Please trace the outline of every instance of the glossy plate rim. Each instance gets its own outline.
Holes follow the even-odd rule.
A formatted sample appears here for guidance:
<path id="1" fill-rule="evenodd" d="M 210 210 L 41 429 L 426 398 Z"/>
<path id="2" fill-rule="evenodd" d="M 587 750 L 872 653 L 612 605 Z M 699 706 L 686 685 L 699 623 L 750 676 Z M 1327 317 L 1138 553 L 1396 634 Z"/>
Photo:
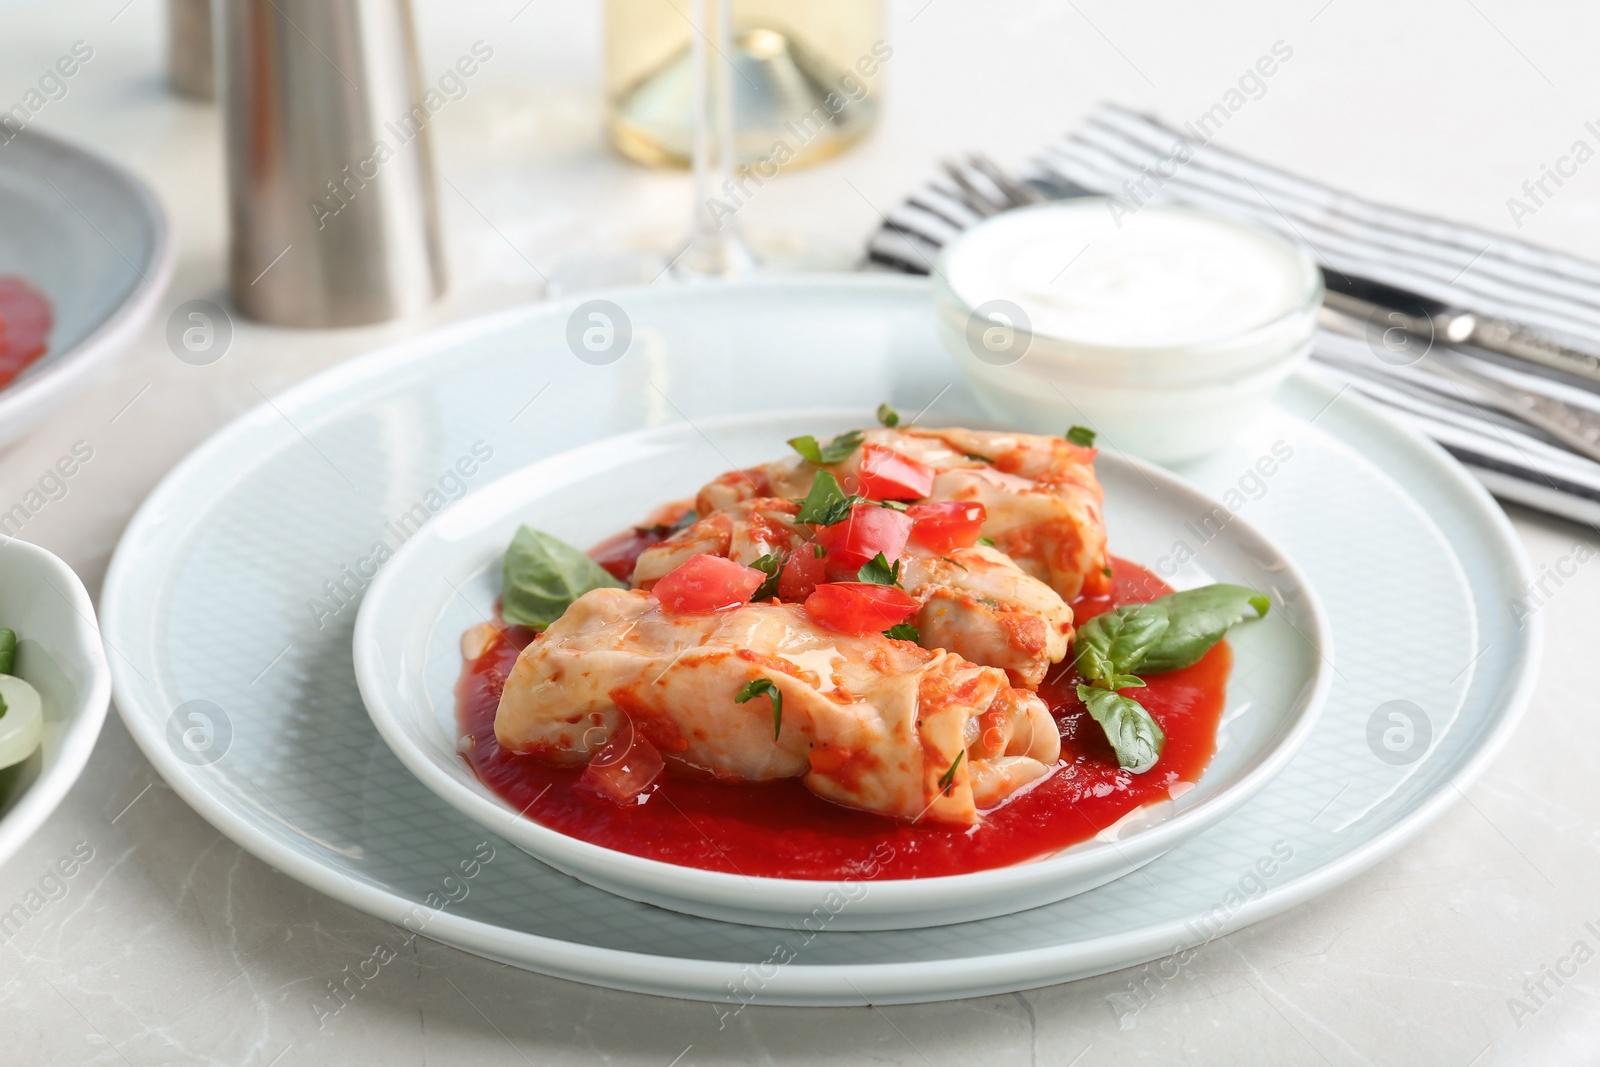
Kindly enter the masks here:
<path id="1" fill-rule="evenodd" d="M 440 530 L 462 526 L 475 512 L 492 511 L 498 524 L 507 506 L 497 496 L 529 501 L 518 481 L 677 437 L 791 422 L 836 425 L 869 425 L 871 412 L 837 409 L 785 409 L 698 419 L 692 429 L 672 424 L 616 434 L 544 457 L 472 492 L 434 516 L 396 552 L 365 590 L 353 633 L 355 675 L 369 718 L 396 756 L 430 791 L 484 827 L 512 841 L 540 861 L 609 892 L 710 919 L 780 927 L 811 910 L 828 888 L 851 881 L 775 878 L 706 870 L 633 855 L 575 838 L 523 817 L 481 785 L 476 790 L 453 777 L 412 737 L 402 696 L 392 690 L 378 650 L 389 645 L 383 630 L 400 640 L 437 622 L 414 613 L 410 626 L 388 626 L 413 599 L 418 559 L 441 543 Z M 853 904 L 846 929 L 899 929 L 950 924 L 1019 911 L 1070 896 L 1126 874 L 1225 818 L 1265 787 L 1298 752 L 1313 731 L 1332 686 L 1334 649 L 1330 622 L 1310 580 L 1280 544 L 1240 516 L 1229 523 L 1226 538 L 1265 549 L 1296 594 L 1302 634 L 1312 649 L 1311 670 L 1275 741 L 1263 746 L 1253 763 L 1216 792 L 1154 824 L 1109 841 L 1090 838 L 1068 850 L 1016 864 L 955 875 L 866 881 L 870 891 Z M 1102 453 L 1096 462 L 1139 475 L 1175 507 L 1208 513 L 1221 504 L 1173 472 L 1131 457 Z M 1019 894 L 1016 907 L 997 910 L 981 901 L 987 895 Z M 1073 880 L 1080 887 L 1055 897 L 1044 883 Z M 481 536 L 484 520 L 472 525 Z"/>
<path id="2" fill-rule="evenodd" d="M 1175 920 L 1088 941 L 970 959 L 960 969 L 905 963 L 784 967 L 761 1001 L 774 1005 L 864 1005 L 953 999 L 1052 984 L 1150 961 L 1193 939 L 1184 922 Z M 123 619 L 124 573 L 138 566 L 134 550 L 187 480 L 241 438 L 280 419 L 278 410 L 315 400 L 383 371 L 398 371 L 444 348 L 544 315 L 564 317 L 585 299 L 630 296 L 627 289 L 601 291 L 494 313 L 388 345 L 315 376 L 240 415 L 201 444 L 159 483 L 130 522 L 110 565 L 101 604 L 102 629 L 113 630 Z M 715 1001 L 746 973 L 746 965 L 582 945 L 440 912 L 430 920 L 429 937 L 498 961 L 577 981 L 648 994 Z M 1535 683 L 1544 622 L 1536 613 L 1520 632 L 1519 663 L 1500 692 L 1499 706 L 1471 753 L 1462 756 L 1445 784 L 1404 812 L 1388 829 L 1313 872 L 1277 885 L 1238 907 L 1220 933 L 1253 924 L 1322 894 L 1390 856 L 1444 813 L 1497 755 L 1524 714 Z M 231 811 L 178 763 L 148 719 L 124 708 L 132 697 L 136 671 L 113 656 L 112 675 L 119 713 L 144 754 L 180 796 L 217 829 L 254 855 L 316 890 L 388 922 L 403 923 L 414 903 L 394 892 L 362 884 L 233 818 Z M 1299 372 L 1290 383 L 1321 398 L 1324 412 L 1336 403 L 1373 439 L 1408 452 L 1431 469 L 1430 493 L 1443 495 L 1474 516 L 1513 585 L 1532 572 L 1509 520 L 1482 485 L 1435 443 L 1388 418 L 1372 405 Z M 890 299 L 930 298 L 925 279 L 848 274 L 790 279 L 765 276 L 736 284 L 754 289 L 783 290 L 790 296 L 872 290 Z"/>

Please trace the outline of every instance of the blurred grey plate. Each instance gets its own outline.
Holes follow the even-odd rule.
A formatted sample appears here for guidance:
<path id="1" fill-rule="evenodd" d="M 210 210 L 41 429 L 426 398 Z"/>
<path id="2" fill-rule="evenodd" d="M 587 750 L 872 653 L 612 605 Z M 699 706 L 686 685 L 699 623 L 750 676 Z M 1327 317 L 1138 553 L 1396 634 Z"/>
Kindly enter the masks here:
<path id="1" fill-rule="evenodd" d="M 1332 692 L 1306 746 L 1266 788 L 1230 816 L 1120 881 L 1029 912 L 927 930 L 840 932 L 825 922 L 790 933 L 680 915 L 611 895 L 546 867 L 437 798 L 402 765 L 370 724 L 352 673 L 352 632 L 363 582 L 450 501 L 537 460 L 629 430 L 770 409 L 933 405 L 942 422 L 982 417 L 935 335 L 930 289 L 918 279 L 809 276 L 700 287 L 642 288 L 529 307 L 427 334 L 331 370 L 243 416 L 184 461 L 145 502 L 116 550 L 101 606 L 119 710 L 137 742 L 178 793 L 222 831 L 273 866 L 338 899 L 427 936 L 519 967 L 614 987 L 725 1003 L 855 1004 L 941 999 L 1028 988 L 1138 964 L 1282 911 L 1350 878 L 1407 843 L 1459 797 L 1504 741 L 1526 703 L 1539 653 L 1539 617 L 1520 627 L 1507 608 L 1526 572 L 1509 523 L 1483 490 L 1439 449 L 1351 398 L 1299 377 L 1222 453 L 1184 475 L 1227 508 L 1147 531 L 1139 553 L 1161 573 L 1183 557 L 1204 568 L 1216 528 L 1237 512 L 1291 555 L 1321 595 L 1338 653 Z"/>
<path id="2" fill-rule="evenodd" d="M 88 381 L 94 370 L 124 349 L 144 326 L 171 277 L 174 256 L 163 211 L 148 188 L 125 168 L 95 152 L 30 128 L 19 133 L 6 128 L 0 140 L 0 275 L 19 275 L 50 298 L 55 318 L 47 352 L 0 393 L 0 447 L 10 442 L 61 404 Z"/>

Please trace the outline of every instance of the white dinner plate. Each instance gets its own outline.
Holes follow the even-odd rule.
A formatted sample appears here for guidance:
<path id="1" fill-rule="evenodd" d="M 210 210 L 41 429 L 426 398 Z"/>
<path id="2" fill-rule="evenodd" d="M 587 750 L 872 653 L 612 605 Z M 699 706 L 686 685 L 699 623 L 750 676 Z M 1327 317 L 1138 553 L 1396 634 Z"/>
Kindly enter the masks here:
<path id="1" fill-rule="evenodd" d="M 831 910 L 830 930 L 904 929 L 972 921 L 1052 903 L 1122 877 L 1226 816 L 1272 780 L 1307 738 L 1332 681 L 1332 650 L 1326 619 L 1308 582 L 1282 551 L 1239 518 L 1219 530 L 1201 565 L 1171 565 L 1163 577 L 1182 589 L 1221 580 L 1267 591 L 1278 610 L 1231 633 L 1240 684 L 1230 686 L 1214 759 L 1188 791 L 1134 813 L 1086 842 L 1024 864 L 952 876 L 877 880 L 856 887 L 829 880 L 782 879 L 703 870 L 622 853 L 541 826 L 482 784 L 459 753 L 454 689 L 462 667 L 461 635 L 494 613 L 504 548 L 523 521 L 578 545 L 591 545 L 642 520 L 653 507 L 689 496 L 717 475 L 781 458 L 788 438 L 809 432 L 822 439 L 875 423 L 870 409 L 857 412 L 773 412 L 706 419 L 627 434 L 558 454 L 485 486 L 432 519 L 378 572 L 359 609 L 354 641 L 355 676 L 374 724 L 398 756 L 430 789 L 474 820 L 560 870 L 623 896 L 687 914 L 787 929 Z M 1105 490 L 1111 551 L 1153 569 L 1167 548 L 1168 531 L 1218 505 L 1157 466 L 1103 454 L 1096 466 Z"/>
<path id="2" fill-rule="evenodd" d="M 163 211 L 149 189 L 125 168 L 96 152 L 33 129 L 9 131 L 0 151 L 0 276 L 20 275 L 49 298 L 55 318 L 47 352 L 0 392 L 0 448 L 9 443 L 68 399 L 104 362 L 121 352 L 144 326 L 170 280 L 175 257 Z"/>
<path id="3" fill-rule="evenodd" d="M 1307 745 L 1266 788 L 1232 815 L 1120 881 L 1025 913 L 921 931 L 778 931 L 676 914 L 598 890 L 537 862 L 436 797 L 397 759 L 369 721 L 354 679 L 350 647 L 361 573 L 457 496 L 550 455 L 631 430 L 783 407 L 869 409 L 881 399 L 952 422 L 982 417 L 936 338 L 928 284 L 918 279 L 843 276 L 759 280 L 727 286 L 644 288 L 533 306 L 434 332 L 338 367 L 247 413 L 177 466 L 135 515 L 113 560 L 102 604 L 103 631 L 121 654 L 112 665 L 118 706 L 134 738 L 173 787 L 206 818 L 266 862 L 341 900 L 430 937 L 501 961 L 581 981 L 726 1003 L 855 1004 L 954 998 L 1049 984 L 1144 962 L 1284 910 L 1367 869 L 1424 830 L 1486 766 L 1525 706 L 1539 655 L 1539 621 L 1507 610 L 1527 570 L 1508 523 L 1488 495 L 1439 449 L 1353 398 L 1300 376 L 1224 452 L 1183 474 L 1285 548 L 1319 591 L 1337 647 L 1333 688 Z M 1210 528 L 1199 516 L 1170 529 L 1156 561 L 1190 555 L 1204 567 Z M 599 299 L 632 341 L 606 357 L 582 343 Z"/>
<path id="4" fill-rule="evenodd" d="M 44 723 L 41 745 L 27 760 L 0 770 L 0 863 L 4 863 L 51 814 L 80 775 L 99 735 L 110 699 L 111 683 L 92 603 L 78 576 L 57 556 L 31 543 L 0 535 L 0 626 L 14 630 L 19 640 L 13 674 L 30 683 L 40 694 Z"/>

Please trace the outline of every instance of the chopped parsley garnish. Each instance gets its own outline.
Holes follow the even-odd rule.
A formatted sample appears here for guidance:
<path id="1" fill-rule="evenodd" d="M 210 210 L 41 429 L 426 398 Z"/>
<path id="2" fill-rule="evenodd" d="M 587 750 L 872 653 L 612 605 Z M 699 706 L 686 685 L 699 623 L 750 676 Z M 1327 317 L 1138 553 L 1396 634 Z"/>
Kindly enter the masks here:
<path id="1" fill-rule="evenodd" d="M 774 739 L 777 740 L 781 731 L 782 713 L 782 694 L 770 678 L 762 677 L 749 681 L 734 698 L 736 703 L 745 703 L 763 694 L 767 695 L 770 699 L 773 711 L 774 731 Z"/>
<path id="2" fill-rule="evenodd" d="M 885 401 L 876 408 L 876 418 L 882 426 L 892 428 L 898 426 L 900 422 L 900 417 L 897 411 Z"/>
<path id="3" fill-rule="evenodd" d="M 980 535 L 977 539 L 977 544 L 989 547 L 994 547 L 995 543 L 991 537 Z"/>
<path id="4" fill-rule="evenodd" d="M 954 566 L 958 567 L 964 571 L 968 571 L 969 569 L 958 561 L 948 556 L 941 556 L 940 559 L 945 562 L 949 563 Z"/>
<path id="5" fill-rule="evenodd" d="M 937 782 L 941 791 L 947 795 L 952 786 L 956 772 L 966 752 L 962 751 L 957 756 L 948 769 Z"/>
<path id="6" fill-rule="evenodd" d="M 884 635 L 892 639 L 901 640 L 917 643 L 920 639 L 920 633 L 915 625 L 908 623 L 900 623 L 884 631 Z"/>
<path id="7" fill-rule="evenodd" d="M 992 463 L 993 461 L 989 457 L 974 453 L 963 453 L 964 457 L 970 460 L 986 463 Z"/>
<path id="8" fill-rule="evenodd" d="M 813 543 L 812 548 L 814 558 L 820 559 L 825 557 L 826 553 L 825 547 L 819 543 Z"/>
<path id="9" fill-rule="evenodd" d="M 859 582 L 888 586 L 899 586 L 902 561 L 897 560 L 891 565 L 881 550 L 858 569 L 857 578 Z"/>
<path id="10" fill-rule="evenodd" d="M 1110 566 L 1102 567 L 1102 573 L 1105 578 L 1113 578 L 1113 570 Z"/>
<path id="11" fill-rule="evenodd" d="M 851 507 L 860 499 L 845 494 L 837 479 L 831 473 L 824 470 L 817 473 L 810 492 L 802 503 L 796 518 L 797 522 L 818 525 L 832 525 L 845 519 L 849 515 Z"/>
<path id="12" fill-rule="evenodd" d="M 787 558 L 777 555 L 765 554 L 751 562 L 750 566 L 768 576 L 752 594 L 751 602 L 766 600 L 778 595 L 778 590 L 781 573 Z"/>
<path id="13" fill-rule="evenodd" d="M 788 444 L 807 461 L 820 466 L 837 464 L 848 458 L 862 443 L 863 435 L 861 431 L 850 431 L 835 437 L 824 445 L 819 444 L 813 435 L 804 435 L 789 439 Z"/>
<path id="14" fill-rule="evenodd" d="M 1086 448 L 1093 448 L 1097 435 L 1096 430 L 1080 425 L 1073 425 L 1066 432 L 1064 436 L 1070 443 Z"/>

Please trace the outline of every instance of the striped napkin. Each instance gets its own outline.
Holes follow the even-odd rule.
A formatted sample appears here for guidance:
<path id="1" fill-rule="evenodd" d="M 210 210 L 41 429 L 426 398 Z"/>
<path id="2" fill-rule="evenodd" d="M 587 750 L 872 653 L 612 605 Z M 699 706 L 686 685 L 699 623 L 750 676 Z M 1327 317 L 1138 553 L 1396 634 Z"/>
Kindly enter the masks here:
<path id="1" fill-rule="evenodd" d="M 1373 203 L 1222 150 L 1190 123 L 1179 130 L 1113 105 L 1100 105 L 1077 131 L 1045 151 L 1018 176 L 1047 196 L 1110 195 L 1132 208 L 1148 203 L 1183 204 L 1270 227 L 1305 248 L 1325 267 L 1355 277 L 1374 280 L 1484 315 L 1511 321 L 1575 349 L 1600 355 L 1600 265 L 1494 233 Z M 1319 329 L 1311 364 L 1316 373 L 1371 400 L 1450 450 L 1497 496 L 1587 524 L 1600 524 L 1600 465 L 1545 433 L 1501 412 L 1480 391 L 1425 370 L 1380 359 L 1365 340 Z M 892 211 L 869 244 L 869 257 L 877 265 L 913 273 L 929 273 L 940 246 L 981 217 L 963 204 L 956 182 L 942 175 Z M 1430 355 L 1492 379 L 1600 413 L 1600 389 L 1537 367 L 1435 339 Z M 990 177 L 970 167 L 963 176 L 979 189 L 996 190 Z"/>

